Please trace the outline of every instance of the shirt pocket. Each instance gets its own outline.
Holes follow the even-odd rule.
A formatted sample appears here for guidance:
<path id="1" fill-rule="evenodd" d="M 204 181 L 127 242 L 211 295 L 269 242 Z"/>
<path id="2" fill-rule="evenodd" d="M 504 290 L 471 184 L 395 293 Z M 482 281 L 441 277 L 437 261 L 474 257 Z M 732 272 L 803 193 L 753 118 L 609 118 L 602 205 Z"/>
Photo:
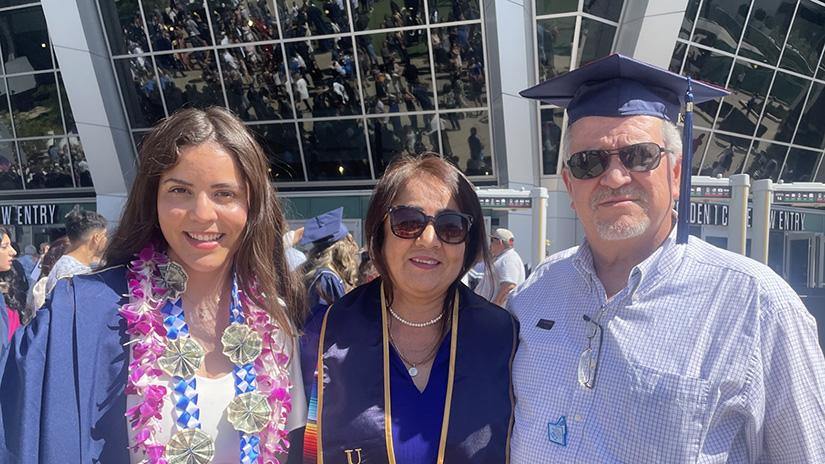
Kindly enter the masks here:
<path id="1" fill-rule="evenodd" d="M 621 426 L 611 431 L 615 457 L 618 462 L 649 463 L 677 462 L 690 463 L 698 461 L 700 442 L 708 411 L 711 386 L 709 381 L 699 378 L 667 373 L 642 365 L 631 364 L 626 368 L 630 389 L 617 395 L 620 402 L 614 404 L 614 417 Z"/>

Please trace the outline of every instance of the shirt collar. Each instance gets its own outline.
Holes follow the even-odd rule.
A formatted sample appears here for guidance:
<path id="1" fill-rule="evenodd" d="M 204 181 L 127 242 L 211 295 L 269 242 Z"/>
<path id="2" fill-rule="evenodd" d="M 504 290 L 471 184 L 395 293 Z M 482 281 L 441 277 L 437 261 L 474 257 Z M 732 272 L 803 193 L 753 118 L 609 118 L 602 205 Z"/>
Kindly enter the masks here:
<path id="1" fill-rule="evenodd" d="M 625 297 L 636 295 L 638 299 L 650 292 L 674 272 L 681 260 L 684 253 L 684 247 L 676 244 L 676 228 L 674 227 L 662 245 L 643 261 L 635 266 L 630 273 L 627 286 L 616 295 L 626 293 Z M 604 289 L 599 281 L 594 268 L 592 251 L 586 236 L 573 257 L 573 266 L 581 275 L 591 293 L 597 289 Z"/>

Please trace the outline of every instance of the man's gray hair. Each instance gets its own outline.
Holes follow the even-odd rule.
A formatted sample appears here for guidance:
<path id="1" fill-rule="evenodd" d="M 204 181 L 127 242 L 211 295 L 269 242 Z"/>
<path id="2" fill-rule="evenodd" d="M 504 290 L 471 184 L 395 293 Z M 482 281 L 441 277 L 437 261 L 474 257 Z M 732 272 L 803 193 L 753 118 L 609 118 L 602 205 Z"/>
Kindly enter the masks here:
<path id="1" fill-rule="evenodd" d="M 675 165 L 680 160 L 682 152 L 682 138 L 676 125 L 670 121 L 662 120 L 662 132 L 661 134 L 664 146 L 670 159 L 671 165 Z M 561 152 L 563 163 L 562 169 L 567 168 L 567 162 L 572 154 L 570 152 L 570 148 L 572 144 L 572 134 L 571 127 L 569 124 L 563 133 L 563 140 L 561 148 Z"/>

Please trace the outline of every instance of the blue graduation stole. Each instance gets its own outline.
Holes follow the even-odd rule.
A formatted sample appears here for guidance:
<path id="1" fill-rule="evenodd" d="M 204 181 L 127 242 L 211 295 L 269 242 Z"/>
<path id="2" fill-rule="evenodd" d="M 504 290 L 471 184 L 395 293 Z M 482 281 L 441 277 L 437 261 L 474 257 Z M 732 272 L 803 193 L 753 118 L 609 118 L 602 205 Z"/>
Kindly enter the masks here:
<path id="1" fill-rule="evenodd" d="M 352 291 L 329 308 L 324 318 L 319 341 L 319 376 L 313 389 L 313 406 L 316 416 L 314 427 L 308 425 L 305 445 L 305 462 L 350 463 L 354 464 L 395 463 L 392 437 L 389 378 L 389 342 L 386 334 L 387 312 L 383 305 L 381 282 L 377 280 Z M 512 362 L 517 343 L 518 325 L 510 314 L 476 295 L 465 286 L 459 285 L 453 310 L 447 394 L 437 463 L 509 463 L 509 443 L 513 420 L 514 402 L 511 384 Z M 472 436 L 483 428 L 489 431 L 490 440 L 479 445 Z"/>

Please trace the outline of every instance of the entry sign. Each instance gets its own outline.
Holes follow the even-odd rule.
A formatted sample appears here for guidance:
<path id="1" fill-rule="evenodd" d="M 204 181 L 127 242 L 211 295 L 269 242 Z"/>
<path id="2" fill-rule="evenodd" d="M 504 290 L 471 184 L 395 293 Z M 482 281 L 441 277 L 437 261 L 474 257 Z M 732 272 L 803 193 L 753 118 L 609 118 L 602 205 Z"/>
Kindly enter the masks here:
<path id="1" fill-rule="evenodd" d="M 814 204 L 825 205 L 825 193 L 821 192 L 811 191 L 785 192 L 779 191 L 774 193 L 774 203 L 791 203 Z"/>
<path id="2" fill-rule="evenodd" d="M 20 205 L 16 206 L 10 205 L 4 206 L 0 206 L 0 222 L 4 225 L 45 225 L 57 223 L 56 218 L 58 210 L 58 205 L 54 204 L 48 204 L 44 205 Z"/>
<path id="3" fill-rule="evenodd" d="M 482 208 L 492 208 L 515 209 L 528 209 L 532 208 L 532 198 L 526 197 L 481 197 L 479 199 Z"/>

